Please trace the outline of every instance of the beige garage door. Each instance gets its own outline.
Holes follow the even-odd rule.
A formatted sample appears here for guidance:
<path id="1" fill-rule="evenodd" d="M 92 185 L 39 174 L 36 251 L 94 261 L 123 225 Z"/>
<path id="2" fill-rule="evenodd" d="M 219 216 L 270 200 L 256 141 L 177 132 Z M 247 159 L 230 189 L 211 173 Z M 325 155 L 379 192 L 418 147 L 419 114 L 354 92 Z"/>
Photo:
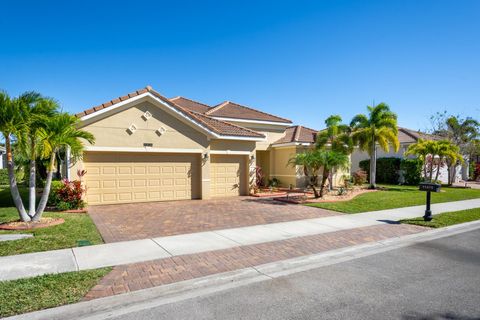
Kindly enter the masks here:
<path id="1" fill-rule="evenodd" d="M 245 195 L 246 193 L 246 168 L 245 161 L 246 156 L 218 155 L 212 155 L 211 160 L 210 183 L 211 187 L 210 192 L 212 197 L 223 197 Z"/>
<path id="2" fill-rule="evenodd" d="M 86 153 L 84 160 L 84 166 L 87 171 L 85 178 L 87 189 L 87 201 L 89 205 L 174 200 L 200 198 L 199 155 L 163 154 L 117 153 Z"/>

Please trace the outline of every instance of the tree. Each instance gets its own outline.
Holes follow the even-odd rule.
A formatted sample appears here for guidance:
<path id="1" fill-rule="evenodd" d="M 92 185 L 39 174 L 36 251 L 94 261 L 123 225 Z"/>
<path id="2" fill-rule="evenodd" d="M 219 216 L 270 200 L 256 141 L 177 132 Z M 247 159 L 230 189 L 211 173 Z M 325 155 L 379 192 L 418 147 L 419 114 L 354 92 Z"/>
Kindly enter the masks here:
<path id="1" fill-rule="evenodd" d="M 92 144 L 95 140 L 94 136 L 90 133 L 84 130 L 78 129 L 79 119 L 67 113 L 60 113 L 52 117 L 47 119 L 44 127 L 39 130 L 39 139 L 41 147 L 41 157 L 50 160 L 47 170 L 47 177 L 41 198 L 35 214 L 32 218 L 33 222 L 40 220 L 46 206 L 50 191 L 52 178 L 56 165 L 55 165 L 58 152 L 62 149 L 69 149 L 72 159 L 76 160 L 82 158 L 84 146 L 83 147 L 82 138 Z"/>
<path id="2" fill-rule="evenodd" d="M 433 141 L 435 140 L 424 140 L 420 139 L 415 143 L 410 145 L 404 155 L 416 155 L 423 163 L 423 175 L 425 181 L 433 182 L 437 181 L 442 167 L 446 164 L 459 162 L 463 162 L 459 147 L 447 140 Z M 435 172 L 435 178 L 432 177 Z"/>
<path id="3" fill-rule="evenodd" d="M 316 188 L 318 184 L 318 177 L 319 171 L 322 166 L 322 161 L 319 150 L 316 149 L 312 150 L 308 150 L 302 153 L 298 153 L 287 162 L 294 167 L 298 166 L 302 166 L 303 173 L 307 179 L 307 185 L 313 189 L 315 199 L 320 197 L 320 196 Z"/>
<path id="4" fill-rule="evenodd" d="M 19 191 L 14 172 L 15 168 L 12 152 L 12 138 L 21 134 L 25 129 L 25 123 L 23 120 L 24 104 L 19 102 L 18 99 L 11 99 L 6 92 L 0 92 L 0 132 L 2 133 L 5 143 L 7 162 L 7 170 L 8 172 L 10 189 L 13 200 L 21 221 L 30 221 L 31 219 L 24 207 Z"/>
<path id="5" fill-rule="evenodd" d="M 338 115 L 332 115 L 325 120 L 326 127 L 327 128 L 317 133 L 316 144 L 316 149 L 331 150 L 341 154 L 347 155 L 347 157 L 353 152 L 353 141 L 351 135 L 351 129 L 350 125 L 342 124 L 342 117 Z M 322 177 L 327 177 L 330 182 L 330 188 L 332 185 L 332 175 L 336 168 L 329 168 L 324 165 Z M 323 190 L 325 186 L 325 181 L 322 182 L 321 189 L 321 193 L 323 197 Z"/>
<path id="6" fill-rule="evenodd" d="M 314 150 L 307 150 L 303 153 L 299 153 L 289 160 L 289 164 L 296 166 L 301 166 L 304 174 L 307 179 L 308 186 L 312 188 L 315 198 L 323 197 L 325 184 L 328 177 L 332 169 L 336 167 L 340 167 L 344 168 L 348 167 L 349 159 L 348 155 L 332 150 L 312 149 Z M 319 170 L 323 167 L 323 171 L 320 192 L 317 190 Z"/>
<path id="7" fill-rule="evenodd" d="M 388 152 L 391 144 L 396 152 L 399 148 L 397 121 L 397 115 L 391 111 L 388 105 L 384 103 L 381 103 L 375 106 L 367 106 L 370 115 L 359 114 L 354 117 L 351 122 L 352 131 L 352 136 L 354 143 L 358 144 L 360 150 L 368 152 L 370 159 L 370 188 L 376 188 L 376 184 L 375 180 L 376 172 L 377 144 L 386 152 Z"/>
<path id="8" fill-rule="evenodd" d="M 475 142 L 480 136 L 480 123 L 476 120 L 470 117 L 462 118 L 460 116 L 448 115 L 446 111 L 442 112 L 438 112 L 430 118 L 433 128 L 431 132 L 450 141 L 459 147 L 460 152 L 463 156 L 467 156 L 469 161 L 472 160 L 473 151 L 476 149 Z M 456 172 L 457 161 L 453 162 L 447 162 L 448 176 L 448 183 L 449 185 L 453 183 Z"/>
<path id="9" fill-rule="evenodd" d="M 47 119 L 54 116 L 59 108 L 58 104 L 54 99 L 42 97 L 39 93 L 33 92 L 27 92 L 19 96 L 18 100 L 23 106 L 23 120 L 25 124 L 25 130 L 20 131 L 18 136 L 19 140 L 18 151 L 22 153 L 29 162 L 29 205 L 28 216 L 33 217 L 36 210 L 36 177 L 37 161 L 40 151 L 38 146 L 39 140 L 39 132 L 45 125 Z"/>

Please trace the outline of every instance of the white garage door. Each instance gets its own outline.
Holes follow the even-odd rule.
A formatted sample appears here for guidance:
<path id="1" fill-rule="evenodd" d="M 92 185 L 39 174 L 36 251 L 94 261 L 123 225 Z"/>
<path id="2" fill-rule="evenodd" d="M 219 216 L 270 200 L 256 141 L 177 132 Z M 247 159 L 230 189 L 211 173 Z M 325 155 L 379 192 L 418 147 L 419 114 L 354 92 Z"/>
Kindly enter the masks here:
<path id="1" fill-rule="evenodd" d="M 89 205 L 157 201 L 178 200 L 200 198 L 199 155 L 179 154 L 152 154 L 130 153 L 87 153 L 84 158 L 84 166 L 86 170 L 85 181 L 87 188 L 87 201 Z"/>
<path id="2" fill-rule="evenodd" d="M 210 189 L 211 197 L 225 197 L 242 195 L 246 195 L 247 192 L 246 187 L 247 183 L 246 182 L 247 177 L 246 174 L 246 163 L 245 165 L 246 156 L 220 155 L 211 155 L 211 166 L 210 175 L 211 181 L 210 183 L 211 187 Z"/>

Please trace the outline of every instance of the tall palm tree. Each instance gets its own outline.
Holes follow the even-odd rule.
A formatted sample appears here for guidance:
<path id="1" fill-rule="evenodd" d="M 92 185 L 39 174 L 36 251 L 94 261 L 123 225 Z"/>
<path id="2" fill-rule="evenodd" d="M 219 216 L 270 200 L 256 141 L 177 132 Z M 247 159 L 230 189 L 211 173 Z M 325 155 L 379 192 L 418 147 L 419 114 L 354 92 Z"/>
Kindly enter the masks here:
<path id="1" fill-rule="evenodd" d="M 95 140 L 92 134 L 84 130 L 78 129 L 79 119 L 67 113 L 60 113 L 50 118 L 45 123 L 45 127 L 40 129 L 39 136 L 42 152 L 41 157 L 50 159 L 47 171 L 47 177 L 41 198 L 35 214 L 32 218 L 33 221 L 38 221 L 41 217 L 46 206 L 50 191 L 53 174 L 56 167 L 57 154 L 62 149 L 69 149 L 73 159 L 78 159 L 82 157 L 84 146 L 83 148 L 82 138 L 92 144 Z"/>
<path id="2" fill-rule="evenodd" d="M 26 124 L 25 129 L 20 136 L 21 137 L 19 147 L 20 151 L 25 155 L 25 158 L 29 159 L 29 208 L 28 213 L 31 218 L 34 215 L 36 210 L 36 170 L 37 164 L 36 160 L 38 159 L 40 151 L 38 147 L 39 139 L 39 133 L 40 129 L 44 128 L 47 119 L 55 115 L 60 106 L 58 104 L 54 99 L 42 97 L 39 93 L 33 92 L 27 92 L 19 96 L 18 99 L 19 103 L 24 105 L 24 113 L 23 117 Z"/>
<path id="3" fill-rule="evenodd" d="M 23 120 L 24 108 L 24 104 L 19 102 L 18 99 L 11 99 L 6 92 L 0 92 L 0 131 L 4 137 L 7 157 L 7 167 L 9 178 L 10 191 L 21 221 L 30 221 L 31 219 L 24 207 L 19 191 L 14 172 L 15 168 L 14 160 L 12 154 L 12 138 L 15 136 L 20 136 L 20 133 L 24 130 L 26 126 Z"/>
<path id="4" fill-rule="evenodd" d="M 370 157 L 370 188 L 376 188 L 376 171 L 377 149 L 377 144 L 386 152 L 388 152 L 391 144 L 396 152 L 399 148 L 397 121 L 397 115 L 391 111 L 388 105 L 384 103 L 381 103 L 373 106 L 367 106 L 369 114 L 367 116 L 363 114 L 359 114 L 354 117 L 351 122 L 351 126 L 353 130 L 352 137 L 354 142 L 358 144 L 360 150 L 368 152 Z"/>
<path id="5" fill-rule="evenodd" d="M 319 197 L 323 197 L 325 187 L 327 179 L 330 177 L 332 171 L 336 168 L 347 169 L 349 164 L 350 160 L 348 155 L 344 153 L 332 150 L 319 150 L 320 154 L 320 160 L 322 164 L 323 170 L 322 179 L 320 188 L 320 192 Z"/>

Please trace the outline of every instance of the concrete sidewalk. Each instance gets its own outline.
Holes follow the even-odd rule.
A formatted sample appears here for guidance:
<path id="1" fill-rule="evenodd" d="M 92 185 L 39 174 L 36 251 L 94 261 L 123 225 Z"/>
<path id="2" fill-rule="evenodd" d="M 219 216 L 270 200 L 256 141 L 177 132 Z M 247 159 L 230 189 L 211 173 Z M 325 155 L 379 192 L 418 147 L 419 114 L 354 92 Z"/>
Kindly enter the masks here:
<path id="1" fill-rule="evenodd" d="M 348 215 L 336 216 L 246 227 L 205 232 L 114 243 L 12 256 L 0 257 L 0 281 L 36 276 L 49 273 L 56 273 L 92 269 L 109 266 L 113 266 L 160 259 L 175 256 L 230 248 L 311 235 L 320 234 L 394 222 L 400 219 L 422 216 L 424 212 L 424 206 L 410 207 Z M 432 211 L 437 214 L 444 212 L 455 211 L 480 207 L 480 199 L 453 202 L 436 204 L 432 205 Z"/>

